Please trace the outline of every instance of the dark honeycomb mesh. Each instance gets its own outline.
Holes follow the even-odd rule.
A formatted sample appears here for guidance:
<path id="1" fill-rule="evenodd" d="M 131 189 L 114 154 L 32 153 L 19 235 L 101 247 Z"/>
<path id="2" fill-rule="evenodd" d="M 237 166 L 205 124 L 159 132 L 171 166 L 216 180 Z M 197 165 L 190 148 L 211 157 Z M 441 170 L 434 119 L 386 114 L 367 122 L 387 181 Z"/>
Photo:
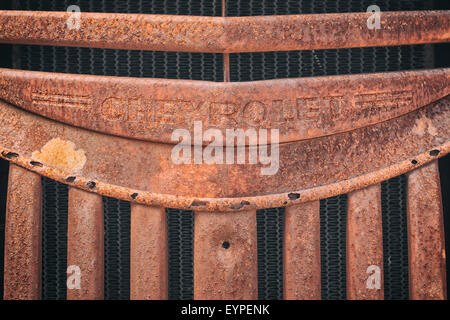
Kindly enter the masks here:
<path id="1" fill-rule="evenodd" d="M 384 275 L 384 291 L 385 299 L 390 300 L 405 300 L 409 298 L 408 265 L 407 219 L 406 201 L 407 191 L 407 177 L 403 175 L 384 182 L 381 185 L 382 213 L 383 243 Z"/>
<path id="2" fill-rule="evenodd" d="M 42 178 L 43 194 L 42 231 L 42 300 L 62 300 L 66 299 L 67 241 L 68 213 L 68 186 L 47 178 Z"/>
<path id="3" fill-rule="evenodd" d="M 104 298 L 107 300 L 125 300 L 130 298 L 130 231 L 131 233 L 130 224 L 130 203 L 125 201 L 120 200 L 107 197 L 103 197 L 104 213 Z"/>
<path id="4" fill-rule="evenodd" d="M 320 245 L 321 267 L 321 295 L 323 300 L 342 300 L 346 299 L 346 228 L 347 206 L 347 195 L 343 195 L 322 200 L 320 200 Z"/>
<path id="5" fill-rule="evenodd" d="M 5 218 L 6 204 L 7 186 L 8 182 L 9 162 L 2 159 L 0 159 L 0 300 L 4 299 L 3 298 L 3 274 L 4 268 L 4 254 Z"/>
<path id="6" fill-rule="evenodd" d="M 193 291 L 193 244 L 194 220 L 194 212 L 175 209 L 166 209 L 168 230 L 168 263 L 169 267 L 168 280 L 168 298 L 171 300 L 191 300 L 194 298 Z"/>
<path id="7" fill-rule="evenodd" d="M 283 297 L 283 249 L 284 227 L 284 220 L 285 208 L 272 208 L 257 211 L 257 235 L 258 257 L 258 298 L 264 300 L 281 300 Z"/>
<path id="8" fill-rule="evenodd" d="M 450 276 L 449 272 L 450 262 L 450 255 L 448 254 L 450 249 L 450 154 L 449 154 L 439 160 L 439 166 L 441 185 L 441 190 L 443 202 L 444 221 L 445 243 L 445 247 L 447 252 L 446 256 L 447 276 L 447 288 L 450 288 Z"/>

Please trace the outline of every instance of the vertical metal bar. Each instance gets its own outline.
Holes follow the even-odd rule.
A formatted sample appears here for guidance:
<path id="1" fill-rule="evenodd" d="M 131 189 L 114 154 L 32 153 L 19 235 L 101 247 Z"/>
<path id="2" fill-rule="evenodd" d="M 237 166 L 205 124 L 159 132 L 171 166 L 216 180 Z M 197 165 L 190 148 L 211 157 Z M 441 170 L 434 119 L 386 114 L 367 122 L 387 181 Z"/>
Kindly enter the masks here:
<path id="1" fill-rule="evenodd" d="M 245 212 L 226 213 L 196 212 L 194 226 L 194 299 L 213 299 L 221 300 L 258 299 L 257 288 L 258 283 L 257 274 L 257 240 L 256 211 L 243 211 Z"/>
<path id="2" fill-rule="evenodd" d="M 381 185 L 377 184 L 367 188 L 352 192 L 348 196 L 347 227 L 347 298 L 350 300 L 369 300 L 384 299 L 383 270 L 383 251 L 381 197 Z"/>
<path id="3" fill-rule="evenodd" d="M 164 208 L 156 207 L 148 207 L 135 204 L 131 204 L 131 220 L 130 285 L 131 286 L 130 295 L 130 299 L 162 300 L 168 298 L 168 275 L 167 246 L 167 234 L 166 213 Z"/>
<path id="4" fill-rule="evenodd" d="M 88 300 L 103 299 L 104 295 L 104 217 L 102 196 L 74 188 L 69 188 L 68 217 L 68 251 L 67 258 L 69 267 L 75 268 L 80 270 L 81 282 L 80 288 L 67 288 L 67 300 Z"/>
<path id="5" fill-rule="evenodd" d="M 284 271 L 284 299 L 289 300 L 316 300 L 321 299 L 321 278 L 320 255 L 320 201 L 315 201 L 286 208 L 285 217 L 284 259 L 283 265 Z"/>
<path id="6" fill-rule="evenodd" d="M 438 163 L 439 162 L 435 161 L 408 174 L 408 193 L 407 197 L 408 231 L 409 265 L 410 299 L 417 300 L 431 300 L 446 299 L 446 271 L 443 214 Z"/>
<path id="7" fill-rule="evenodd" d="M 7 199 L 5 230 L 5 253 L 4 276 L 4 300 L 35 300 L 41 298 L 41 240 L 42 210 L 41 206 L 42 198 L 42 192 L 41 177 L 37 174 L 26 170 L 18 166 L 11 164 L 9 174 L 9 181 Z"/>

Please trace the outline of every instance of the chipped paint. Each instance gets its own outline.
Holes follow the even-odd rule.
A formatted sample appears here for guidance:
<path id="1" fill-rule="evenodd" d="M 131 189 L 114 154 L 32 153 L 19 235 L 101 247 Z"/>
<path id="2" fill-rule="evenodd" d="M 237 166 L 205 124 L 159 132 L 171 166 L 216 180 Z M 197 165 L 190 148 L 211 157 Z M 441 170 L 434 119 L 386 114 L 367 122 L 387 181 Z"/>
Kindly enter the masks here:
<path id="1" fill-rule="evenodd" d="M 48 142 L 42 147 L 41 151 L 36 151 L 32 153 L 32 159 L 41 162 L 46 165 L 70 172 L 78 172 L 82 170 L 85 164 L 87 159 L 85 155 L 85 151 L 81 149 L 75 151 L 76 147 L 74 142 L 68 141 L 63 140 L 59 138 L 54 138 Z"/>

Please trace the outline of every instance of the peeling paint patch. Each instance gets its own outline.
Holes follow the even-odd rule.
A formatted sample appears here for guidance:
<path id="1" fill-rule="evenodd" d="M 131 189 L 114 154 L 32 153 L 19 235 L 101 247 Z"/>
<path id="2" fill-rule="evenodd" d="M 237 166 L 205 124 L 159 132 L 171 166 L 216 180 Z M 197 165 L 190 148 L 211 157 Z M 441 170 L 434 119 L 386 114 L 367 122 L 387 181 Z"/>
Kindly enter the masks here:
<path id="1" fill-rule="evenodd" d="M 431 134 L 429 135 L 435 136 L 438 134 L 437 130 L 434 126 L 430 118 L 425 117 L 423 118 L 417 119 L 415 125 L 412 130 L 413 133 L 419 136 L 423 136 L 426 133 Z"/>
<path id="2" fill-rule="evenodd" d="M 80 171 L 84 166 L 87 160 L 85 155 L 85 151 L 81 149 L 75 150 L 76 147 L 74 143 L 70 141 L 66 141 L 59 138 L 55 138 L 46 143 L 42 148 L 41 151 L 36 151 L 32 153 L 32 159 L 38 161 L 42 162 L 44 164 L 60 169 L 72 172 Z"/>

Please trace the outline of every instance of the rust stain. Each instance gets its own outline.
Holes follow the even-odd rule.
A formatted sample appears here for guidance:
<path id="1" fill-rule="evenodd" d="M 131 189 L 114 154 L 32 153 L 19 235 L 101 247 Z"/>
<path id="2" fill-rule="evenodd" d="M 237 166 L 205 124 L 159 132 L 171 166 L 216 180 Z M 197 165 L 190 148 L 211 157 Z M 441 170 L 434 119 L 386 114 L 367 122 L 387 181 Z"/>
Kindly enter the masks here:
<path id="1" fill-rule="evenodd" d="M 63 140 L 59 138 L 54 138 L 48 142 L 42 147 L 41 151 L 36 151 L 32 153 L 32 159 L 41 162 L 46 165 L 70 172 L 78 172 L 82 170 L 87 160 L 83 149 L 75 150 L 76 148 L 75 143 L 68 141 Z"/>
<path id="2" fill-rule="evenodd" d="M 66 23 L 71 13 L 57 12 L 0 11 L 0 42 L 9 43 L 50 45 L 55 46 L 67 46 L 160 51 L 208 52 L 224 53 L 327 49 L 416 44 L 445 42 L 450 40 L 449 11 L 383 12 L 381 19 L 381 28 L 374 33 L 367 29 L 367 20 L 372 13 L 348 13 L 243 17 L 208 17 L 165 15 L 95 13 L 83 12 L 80 30 L 67 30 Z M 128 30 L 140 30 L 132 33 Z"/>

